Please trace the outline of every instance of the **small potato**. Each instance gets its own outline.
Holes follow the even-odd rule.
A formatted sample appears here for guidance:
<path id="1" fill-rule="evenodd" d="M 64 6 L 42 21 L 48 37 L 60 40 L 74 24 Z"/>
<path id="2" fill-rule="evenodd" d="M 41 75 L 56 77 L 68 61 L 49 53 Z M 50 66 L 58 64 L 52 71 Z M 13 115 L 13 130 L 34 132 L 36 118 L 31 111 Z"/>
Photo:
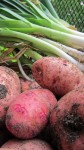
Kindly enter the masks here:
<path id="1" fill-rule="evenodd" d="M 49 116 L 52 109 L 56 106 L 57 102 L 56 98 L 55 97 L 52 92 L 46 89 L 31 89 L 33 90 L 29 90 L 22 93 L 17 97 L 16 96 L 16 100 L 15 100 L 11 103 L 7 112 L 6 119 L 6 126 L 9 131 L 15 136 L 21 139 L 29 139 L 34 137 L 40 133 L 44 128 L 48 122 Z"/>
<path id="2" fill-rule="evenodd" d="M 0 127 L 3 127 L 5 122 L 5 116 L 8 108 L 10 104 L 15 97 L 20 94 L 20 81 L 18 75 L 17 76 L 16 72 L 9 68 L 4 66 L 0 66 Z"/>
<path id="3" fill-rule="evenodd" d="M 54 146 L 58 146 L 58 150 L 84 150 L 84 86 L 81 86 L 71 91 L 60 99 L 58 102 L 57 106 L 54 108 L 50 116 L 50 120 L 51 132 Z"/>
<path id="4" fill-rule="evenodd" d="M 53 150 L 49 144 L 42 140 L 38 139 L 24 140 L 25 141 L 21 140 L 14 139 L 10 140 L 3 145 L 2 148 L 7 148 L 12 149 L 12 148 L 16 150 L 24 150 L 22 149 L 27 150 Z"/>
<path id="5" fill-rule="evenodd" d="M 42 88 L 41 87 L 36 81 L 32 80 L 33 81 L 27 80 L 25 79 L 20 77 L 21 91 L 22 92 L 27 91 L 25 90 L 36 89 Z"/>
<path id="6" fill-rule="evenodd" d="M 56 96 L 60 98 L 61 97 L 70 91 L 77 87 L 81 85 L 84 85 L 84 74 L 77 68 L 78 67 L 68 61 L 62 58 L 52 57 L 44 57 L 38 60 L 33 63 L 32 70 L 33 76 L 37 83 L 41 85 L 44 88 L 46 88 L 52 91 Z"/>

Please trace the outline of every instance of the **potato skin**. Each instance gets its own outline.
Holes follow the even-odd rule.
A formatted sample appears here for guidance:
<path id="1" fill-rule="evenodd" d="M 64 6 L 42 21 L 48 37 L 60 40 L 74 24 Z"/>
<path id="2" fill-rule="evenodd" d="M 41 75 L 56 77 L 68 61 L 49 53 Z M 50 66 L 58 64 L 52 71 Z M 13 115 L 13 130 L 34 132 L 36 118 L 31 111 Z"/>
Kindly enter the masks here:
<path id="1" fill-rule="evenodd" d="M 15 136 L 21 139 L 27 139 L 35 137 L 35 136 L 41 132 L 46 125 L 47 124 L 50 112 L 56 105 L 57 103 L 56 99 L 51 91 L 50 91 L 46 89 L 31 89 L 33 90 L 29 90 L 22 93 L 17 97 L 15 101 L 13 101 L 9 107 L 8 112 L 7 110 L 6 121 L 6 126 L 9 131 Z M 47 94 L 51 96 L 50 97 L 48 96 L 47 98 Z M 51 100 L 50 101 L 50 102 L 47 101 Z M 42 93 L 41 95 L 39 94 Z M 52 105 L 51 103 L 52 101 Z"/>
<path id="2" fill-rule="evenodd" d="M 84 148 L 84 86 L 82 86 L 75 89 L 64 96 L 59 100 L 57 105 L 53 110 L 50 116 L 50 122 L 52 137 L 54 140 L 53 144 L 54 146 L 58 146 L 58 150 L 83 150 Z"/>
<path id="3" fill-rule="evenodd" d="M 17 76 L 16 72 L 9 68 L 4 66 L 0 66 L 0 127 L 4 126 L 5 116 L 8 108 L 12 100 L 18 95 L 19 95 L 20 91 L 20 81 L 18 75 Z"/>
<path id="4" fill-rule="evenodd" d="M 11 140 L 10 140 L 4 144 L 3 144 L 2 148 L 12 148 L 18 150 L 24 150 L 22 149 L 27 150 L 53 150 L 50 145 L 46 142 L 42 140 L 38 139 L 25 140 L 23 141 L 24 140 L 13 139 Z"/>
<path id="5" fill-rule="evenodd" d="M 20 77 L 20 82 L 21 88 L 21 92 L 23 92 L 27 90 L 34 89 L 38 89 L 42 87 L 37 83 L 37 82 L 32 79 L 32 81 L 24 79 L 25 78 Z"/>
<path id="6" fill-rule="evenodd" d="M 41 88 L 42 89 L 32 89 L 32 92 L 35 93 L 35 96 L 36 94 L 39 99 L 42 99 L 42 102 L 44 100 L 48 106 L 49 110 L 50 113 L 57 104 L 57 100 L 55 96 L 54 95 L 50 90 Z"/>
<path id="7" fill-rule="evenodd" d="M 56 96 L 61 97 L 65 95 L 67 93 L 72 90 L 76 87 L 81 86 L 79 85 L 84 85 L 84 74 L 77 68 L 78 67 L 68 61 L 62 58 L 52 57 L 44 57 L 40 59 L 33 63 L 32 70 L 33 76 L 38 84 L 39 84 L 44 88 L 46 88 L 52 91 Z"/>
<path id="8" fill-rule="evenodd" d="M 8 148 L 0 148 L 0 150 L 8 150 L 10 149 Z M 16 149 L 12 149 L 12 147 L 10 150 L 18 150 Z"/>

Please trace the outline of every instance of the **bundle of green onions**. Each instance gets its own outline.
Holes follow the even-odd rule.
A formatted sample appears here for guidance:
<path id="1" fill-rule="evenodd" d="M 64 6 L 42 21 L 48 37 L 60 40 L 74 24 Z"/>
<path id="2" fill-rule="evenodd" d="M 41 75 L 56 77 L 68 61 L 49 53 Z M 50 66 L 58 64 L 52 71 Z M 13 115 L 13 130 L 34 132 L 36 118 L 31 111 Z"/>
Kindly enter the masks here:
<path id="1" fill-rule="evenodd" d="M 22 72 L 22 68 L 21 64 L 27 65 L 31 68 L 34 61 L 44 56 L 53 56 L 65 58 L 74 64 L 78 66 L 81 71 L 84 71 L 84 33 L 77 31 L 74 26 L 71 25 L 65 21 L 60 18 L 55 10 L 52 5 L 51 0 L 3 0 L 1 1 L 0 2 L 0 45 L 2 49 L 0 53 L 0 63 L 4 62 L 17 61 L 20 69 Z"/>

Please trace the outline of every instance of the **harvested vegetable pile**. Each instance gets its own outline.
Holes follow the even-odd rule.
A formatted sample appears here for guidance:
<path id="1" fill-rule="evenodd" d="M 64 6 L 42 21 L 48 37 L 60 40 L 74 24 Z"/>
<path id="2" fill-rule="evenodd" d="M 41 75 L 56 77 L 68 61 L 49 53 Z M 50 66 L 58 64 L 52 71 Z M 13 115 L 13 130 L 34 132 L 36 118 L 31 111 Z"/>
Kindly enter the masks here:
<path id="1" fill-rule="evenodd" d="M 53 150 L 84 150 L 84 72 L 84 33 L 77 31 L 76 28 L 60 18 L 54 8 L 50 0 L 2 0 L 0 3 L 0 150 L 6 150 L 8 149 L 13 150 Z M 16 64 L 17 70 L 11 68 L 12 64 Z M 26 67 L 26 70 L 23 68 Z"/>
<path id="2" fill-rule="evenodd" d="M 0 113 L 1 118 L 0 119 L 1 139 L 1 143 L 0 148 L 20 149 L 29 150 L 29 149 L 50 150 L 68 150 L 66 149 L 75 150 L 83 150 L 84 146 L 84 89 L 84 74 L 73 64 L 66 60 L 62 58 L 52 57 L 43 57 L 33 63 L 32 67 L 32 71 L 33 79 L 30 81 L 20 77 L 11 69 L 4 66 L 0 66 L 1 72 L 0 80 L 3 84 L 7 91 L 8 97 L 5 94 L 5 98 L 1 98 L 0 104 L 1 108 Z M 1 88 L 0 95 L 4 94 L 4 88 Z M 2 67 L 4 71 L 7 69 L 6 73 L 2 71 Z M 14 92 L 11 99 L 10 90 L 12 94 Z M 14 84 L 13 81 L 14 79 L 17 79 Z M 7 131 L 4 134 L 3 130 Z M 19 89 L 19 93 L 17 94 L 18 91 L 17 88 Z M 8 82 L 10 84 L 7 86 Z M 1 116 L 3 113 L 3 117 Z"/>

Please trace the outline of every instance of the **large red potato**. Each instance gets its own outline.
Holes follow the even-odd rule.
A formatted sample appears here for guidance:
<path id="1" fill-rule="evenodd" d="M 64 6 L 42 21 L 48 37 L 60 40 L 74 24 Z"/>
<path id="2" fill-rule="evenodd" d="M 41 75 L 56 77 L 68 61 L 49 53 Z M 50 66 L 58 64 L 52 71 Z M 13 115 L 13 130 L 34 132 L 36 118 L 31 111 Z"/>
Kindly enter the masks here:
<path id="1" fill-rule="evenodd" d="M 52 91 L 56 96 L 60 97 L 66 94 L 67 93 L 80 85 L 84 85 L 84 74 L 77 68 L 78 67 L 68 61 L 62 58 L 52 57 L 44 57 L 38 60 L 33 63 L 32 70 L 33 76 L 38 83 L 39 84 L 44 88 L 46 88 Z"/>
<path id="2" fill-rule="evenodd" d="M 75 89 L 64 96 L 59 100 L 57 105 L 53 110 L 50 116 L 50 121 L 51 131 L 52 135 L 53 143 L 54 146 L 58 146 L 58 150 L 84 150 L 84 86 L 82 86 L 80 87 Z"/>
<path id="3" fill-rule="evenodd" d="M 4 144 L 3 144 L 2 148 L 7 148 L 12 149 L 12 148 L 16 150 L 24 150 L 22 149 L 27 150 L 53 150 L 49 144 L 42 140 L 38 139 L 24 140 L 13 139 L 11 140 L 10 140 Z"/>
<path id="4" fill-rule="evenodd" d="M 12 100 L 18 95 L 19 95 L 20 91 L 20 81 L 18 75 L 17 76 L 16 72 L 9 68 L 4 66 L 0 66 L 0 127 L 2 127 L 4 125 L 5 117 L 7 110 Z"/>
<path id="5" fill-rule="evenodd" d="M 9 107 L 8 112 L 7 110 L 6 121 L 6 126 L 9 131 L 15 136 L 21 139 L 29 139 L 34 137 L 40 133 L 44 128 L 46 125 L 48 121 L 49 116 L 52 109 L 56 106 L 57 102 L 56 98 L 55 97 L 52 92 L 46 89 L 31 89 L 33 90 L 29 90 L 22 93 L 17 97 L 16 96 L 16 100 L 13 101 Z"/>

